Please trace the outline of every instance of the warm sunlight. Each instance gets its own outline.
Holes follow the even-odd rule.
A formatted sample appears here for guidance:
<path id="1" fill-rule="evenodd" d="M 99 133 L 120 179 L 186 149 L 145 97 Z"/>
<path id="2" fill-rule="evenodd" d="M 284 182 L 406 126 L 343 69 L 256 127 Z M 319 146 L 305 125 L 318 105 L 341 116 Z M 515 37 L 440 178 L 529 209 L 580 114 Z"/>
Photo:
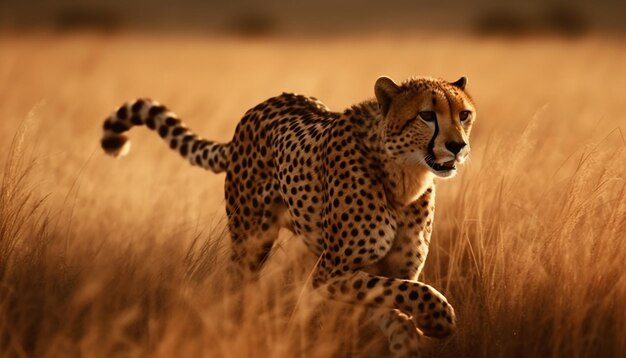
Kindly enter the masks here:
<path id="1" fill-rule="evenodd" d="M 329 31 L 309 31 L 314 20 L 303 18 L 302 26 L 267 15 L 234 17 L 220 28 L 202 29 L 199 19 L 189 29 L 173 23 L 167 28 L 129 27 L 111 12 L 56 12 L 55 25 L 41 29 L 19 22 L 19 6 L 15 5 L 13 25 L 0 28 L 0 265 L 0 355 L 56 357 L 93 356 L 222 357 L 389 357 L 388 338 L 366 308 L 316 293 L 318 258 L 299 236 L 283 228 L 258 278 L 233 292 L 230 269 L 231 241 L 225 209 L 225 176 L 193 167 L 145 126 L 129 131 L 133 149 L 122 159 L 107 156 L 100 146 L 104 121 L 123 103 L 149 97 L 166 105 L 200 136 L 220 142 L 229 142 L 246 110 L 284 91 L 313 96 L 338 113 L 360 102 L 376 98 L 374 83 L 383 74 L 400 82 L 417 75 L 454 81 L 464 75 L 477 112 L 471 136 L 471 153 L 454 178 L 436 180 L 437 203 L 429 254 L 418 280 L 442 293 L 456 312 L 456 332 L 444 340 L 424 338 L 419 348 L 432 357 L 616 357 L 626 355 L 626 239 L 626 41 L 619 30 L 596 27 L 568 12 L 567 34 L 543 28 L 535 32 L 521 12 L 489 13 L 441 33 L 436 23 L 413 29 L 399 28 L 386 21 L 370 32 L 351 31 L 329 20 Z M 420 109 L 422 129 L 432 131 L 434 118 Z M 437 127 L 440 133 L 467 140 L 451 128 Z M 381 103 L 394 87 L 384 87 L 377 101 Z M 348 287 L 336 286 L 342 292 L 361 285 L 353 280 Z M 429 327 L 416 319 L 417 328 L 424 332 Z M 317 221 L 314 214 L 297 226 Z M 304 210 L 314 199 L 306 195 Z"/>

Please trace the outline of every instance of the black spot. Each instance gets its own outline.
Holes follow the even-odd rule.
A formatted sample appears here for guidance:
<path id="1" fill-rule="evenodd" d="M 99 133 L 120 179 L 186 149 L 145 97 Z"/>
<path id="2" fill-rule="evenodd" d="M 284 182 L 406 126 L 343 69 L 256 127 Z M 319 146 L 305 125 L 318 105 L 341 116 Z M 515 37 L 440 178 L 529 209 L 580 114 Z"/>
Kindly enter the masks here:
<path id="1" fill-rule="evenodd" d="M 372 288 L 377 284 L 380 279 L 377 277 L 372 277 L 367 283 L 367 288 Z"/>
<path id="2" fill-rule="evenodd" d="M 127 138 L 120 136 L 114 136 L 116 137 L 111 137 L 102 139 L 101 144 L 102 148 L 106 151 L 111 151 L 116 150 L 122 147 L 127 140 Z"/>
<path id="3" fill-rule="evenodd" d="M 154 106 L 149 109 L 149 116 L 156 116 L 162 113 L 166 110 L 164 106 L 160 105 L 158 106 Z"/>
<path id="4" fill-rule="evenodd" d="M 122 106 L 117 110 L 117 117 L 120 119 L 124 120 L 126 119 L 128 115 L 128 111 L 126 105 Z"/>
<path id="5" fill-rule="evenodd" d="M 188 147 L 186 143 L 182 145 L 181 144 L 180 150 L 179 148 L 180 153 L 182 156 L 186 156 L 188 152 Z"/>
<path id="6" fill-rule="evenodd" d="M 173 129 L 172 134 L 174 136 L 178 136 L 185 132 L 186 129 L 182 127 L 177 127 Z"/>
<path id="7" fill-rule="evenodd" d="M 143 123 L 143 122 L 139 116 L 135 115 L 133 115 L 132 117 L 131 115 L 130 122 L 134 125 L 142 125 Z"/>
<path id="8" fill-rule="evenodd" d="M 156 128 L 156 124 L 154 118 L 150 117 L 149 116 L 146 120 L 146 123 L 147 127 L 153 130 Z"/>
<path id="9" fill-rule="evenodd" d="M 418 291 L 411 291 L 409 295 L 409 298 L 414 301 L 418 299 L 419 297 L 418 293 L 416 292 Z"/>
<path id="10" fill-rule="evenodd" d="M 122 133 L 128 130 L 129 128 L 125 123 L 118 121 L 117 121 L 113 123 L 112 124 L 110 129 L 116 133 Z"/>
<path id="11" fill-rule="evenodd" d="M 180 122 L 179 120 L 175 118 L 170 116 L 171 117 L 167 117 L 165 121 L 166 125 L 170 126 L 174 126 Z"/>
<path id="12" fill-rule="evenodd" d="M 132 113 L 136 114 L 137 113 L 142 109 L 144 105 L 144 101 L 142 100 L 137 100 L 131 107 L 131 109 Z"/>
<path id="13" fill-rule="evenodd" d="M 404 297 L 400 294 L 398 294 L 395 298 L 396 303 L 401 304 L 404 302 Z"/>
<path id="14" fill-rule="evenodd" d="M 169 129 L 166 125 L 162 125 L 161 127 L 160 125 L 158 132 L 161 137 L 164 138 L 166 137 L 168 133 L 168 129 Z"/>

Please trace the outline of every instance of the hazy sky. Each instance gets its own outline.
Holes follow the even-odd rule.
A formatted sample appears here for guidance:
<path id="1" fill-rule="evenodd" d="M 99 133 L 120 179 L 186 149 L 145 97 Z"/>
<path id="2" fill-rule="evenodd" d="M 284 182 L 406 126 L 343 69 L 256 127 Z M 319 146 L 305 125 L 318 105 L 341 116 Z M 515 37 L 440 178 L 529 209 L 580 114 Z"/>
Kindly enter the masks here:
<path id="1" fill-rule="evenodd" d="M 184 30 L 201 31 L 216 31 L 246 29 L 280 32 L 321 32 L 400 31 L 410 29 L 433 29 L 437 31 L 455 31 L 473 28 L 485 21 L 485 17 L 501 21 L 518 22 L 533 26 L 546 21 L 547 14 L 555 8 L 577 16 L 583 19 L 586 25 L 597 29 L 622 31 L 626 26 L 623 16 L 626 9 L 624 0 L 570 1 L 549 1 L 531 0 L 527 1 L 485 0 L 473 1 L 451 0 L 392 0 L 388 1 L 370 0 L 322 0 L 305 2 L 284 0 L 255 1 L 249 0 L 216 1 L 212 0 L 181 0 L 176 2 L 163 0 L 136 0 L 114 1 L 88 0 L 1 0 L 0 5 L 0 28 L 61 26 L 85 23 L 131 27 L 147 30 L 152 30 L 173 27 Z"/>

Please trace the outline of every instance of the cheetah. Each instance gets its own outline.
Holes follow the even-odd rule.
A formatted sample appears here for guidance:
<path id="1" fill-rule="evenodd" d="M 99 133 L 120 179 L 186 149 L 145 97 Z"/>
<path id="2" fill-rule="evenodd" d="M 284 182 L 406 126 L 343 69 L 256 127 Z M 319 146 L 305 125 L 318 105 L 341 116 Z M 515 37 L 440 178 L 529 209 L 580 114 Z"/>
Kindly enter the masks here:
<path id="1" fill-rule="evenodd" d="M 415 357 L 419 355 L 421 337 L 445 338 L 455 332 L 456 322 L 454 310 L 445 297 L 434 288 L 417 280 L 427 256 L 433 224 L 435 201 L 435 178 L 452 178 L 470 153 L 469 136 L 476 114 L 472 99 L 465 89 L 467 82 L 465 76 L 454 82 L 430 78 L 411 78 L 400 84 L 387 77 L 379 77 L 374 86 L 375 98 L 354 105 L 341 112 L 333 112 L 314 97 L 285 93 L 267 100 L 248 110 L 238 124 L 230 143 L 219 143 L 202 138 L 190 130 L 174 113 L 155 101 L 142 99 L 122 105 L 105 120 L 101 145 L 107 153 L 116 156 L 125 154 L 130 147 L 126 133 L 131 127 L 143 125 L 157 132 L 170 148 L 178 152 L 192 164 L 218 173 L 225 172 L 225 200 L 229 231 L 231 235 L 233 274 L 238 279 L 254 279 L 269 255 L 281 227 L 293 231 L 319 259 L 312 273 L 312 288 L 329 299 L 366 307 L 387 336 L 391 352 L 398 357 Z"/>

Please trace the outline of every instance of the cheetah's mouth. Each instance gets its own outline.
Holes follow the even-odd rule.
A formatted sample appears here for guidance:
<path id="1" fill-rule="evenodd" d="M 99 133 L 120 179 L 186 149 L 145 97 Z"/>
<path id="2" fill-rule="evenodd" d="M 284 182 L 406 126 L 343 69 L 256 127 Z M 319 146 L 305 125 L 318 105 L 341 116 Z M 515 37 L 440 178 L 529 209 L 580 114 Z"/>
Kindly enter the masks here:
<path id="1" fill-rule="evenodd" d="M 447 172 L 451 171 L 456 170 L 456 166 L 455 165 L 456 161 L 455 160 L 451 160 L 443 163 L 437 163 L 433 160 L 431 156 L 427 156 L 425 159 L 426 163 L 434 170 L 438 172 Z"/>

